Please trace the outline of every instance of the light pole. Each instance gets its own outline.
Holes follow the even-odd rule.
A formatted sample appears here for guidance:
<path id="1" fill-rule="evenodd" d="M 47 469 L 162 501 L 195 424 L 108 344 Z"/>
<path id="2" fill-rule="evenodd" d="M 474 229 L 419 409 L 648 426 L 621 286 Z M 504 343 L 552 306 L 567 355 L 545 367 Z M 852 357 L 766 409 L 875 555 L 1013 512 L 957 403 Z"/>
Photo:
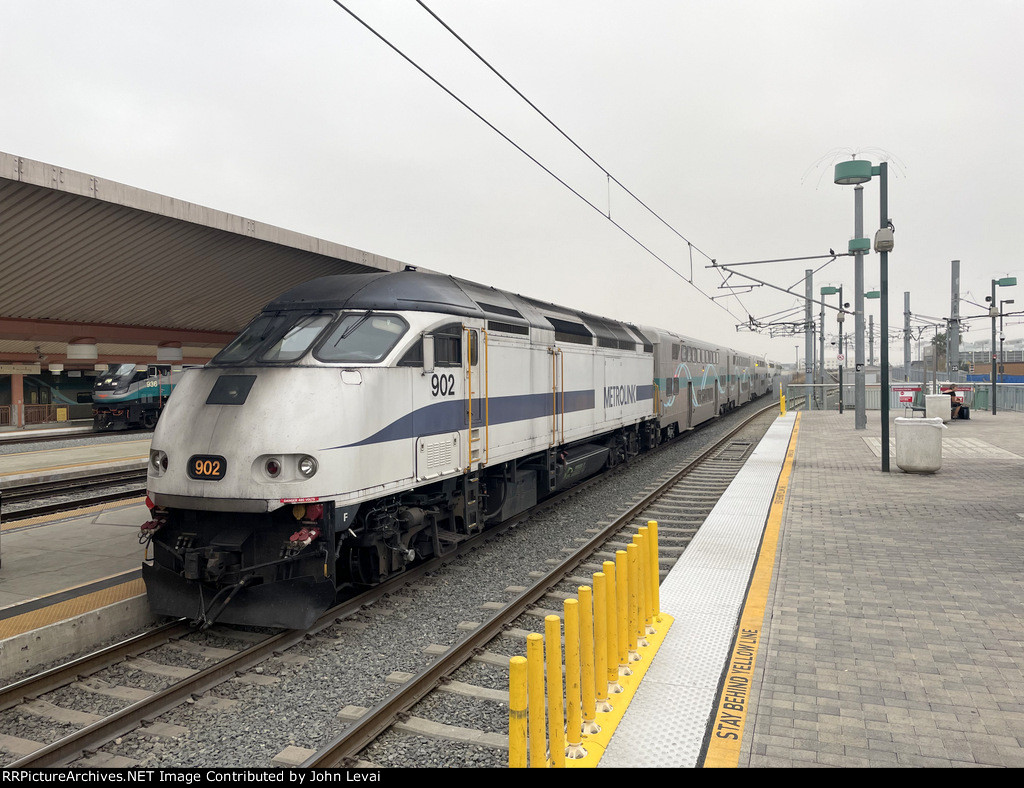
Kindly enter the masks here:
<path id="1" fill-rule="evenodd" d="M 1005 366 L 1003 346 L 1004 338 L 1004 325 L 1003 327 L 1004 304 L 1013 304 L 1015 299 L 1007 299 L 1005 300 L 1000 300 L 999 305 L 1000 318 L 999 319 L 999 333 L 1000 349 L 999 354 L 1000 378 L 1002 379 L 1005 374 Z"/>
<path id="2" fill-rule="evenodd" d="M 993 279 L 991 296 L 986 296 L 986 301 L 990 302 L 990 315 L 992 319 L 991 338 L 991 409 L 992 415 L 997 415 L 997 384 L 996 377 L 997 373 L 996 336 L 996 318 L 1002 310 L 997 306 L 996 287 L 1016 286 L 1017 282 L 1016 277 L 1006 277 L 998 280 Z"/>
<path id="3" fill-rule="evenodd" d="M 869 181 L 875 175 L 879 176 L 880 190 L 880 229 L 875 233 L 874 248 L 880 255 L 881 336 L 887 339 L 880 343 L 881 386 L 881 418 L 882 472 L 890 471 L 889 422 L 890 379 L 888 348 L 888 253 L 893 249 L 893 236 L 892 227 L 888 217 L 887 177 L 887 161 L 874 167 L 868 160 L 853 160 L 839 163 L 835 165 L 834 184 L 857 186 Z M 871 244 L 868 238 L 856 237 L 849 242 L 849 252 L 862 253 L 870 251 Z M 863 314 L 862 267 L 857 278 L 859 286 L 856 295 L 855 312 Z M 857 375 L 861 394 L 863 394 L 863 357 L 856 359 L 860 369 Z M 861 319 L 860 326 L 862 332 L 864 326 Z M 859 350 L 863 354 L 863 341 Z M 860 258 L 861 254 L 856 254 L 856 259 Z M 862 395 L 859 405 L 863 403 Z"/>
<path id="4" fill-rule="evenodd" d="M 843 285 L 837 287 L 825 286 L 820 289 L 821 296 L 839 294 L 839 309 L 837 314 L 838 330 L 838 346 L 837 361 L 839 384 L 839 414 L 844 413 L 844 396 L 843 392 L 845 356 L 843 329 L 845 310 L 850 304 L 843 302 Z"/>
<path id="5" fill-rule="evenodd" d="M 874 365 L 874 346 L 873 323 L 873 315 L 871 321 L 872 329 L 868 352 L 869 356 L 869 365 L 873 367 Z M 869 291 L 864 294 L 865 299 L 879 299 L 881 295 L 877 289 L 872 291 Z M 879 340 L 881 341 L 885 341 L 884 337 Z"/>

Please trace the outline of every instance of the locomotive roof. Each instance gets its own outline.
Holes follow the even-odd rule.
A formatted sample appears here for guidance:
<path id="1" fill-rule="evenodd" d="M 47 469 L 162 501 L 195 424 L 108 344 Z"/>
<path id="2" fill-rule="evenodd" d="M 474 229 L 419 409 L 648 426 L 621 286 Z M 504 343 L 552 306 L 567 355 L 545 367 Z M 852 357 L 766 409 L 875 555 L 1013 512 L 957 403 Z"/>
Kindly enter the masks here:
<path id="1" fill-rule="evenodd" d="M 518 325 L 528 325 L 549 330 L 570 325 L 567 320 L 579 320 L 578 333 L 635 342 L 639 341 L 623 328 L 626 324 L 540 301 L 447 275 L 423 272 L 411 268 L 401 271 L 337 275 L 317 278 L 289 290 L 265 307 L 265 311 L 301 309 L 328 309 L 425 311 L 495 320 Z M 635 326 L 629 325 L 646 345 L 647 341 Z"/>

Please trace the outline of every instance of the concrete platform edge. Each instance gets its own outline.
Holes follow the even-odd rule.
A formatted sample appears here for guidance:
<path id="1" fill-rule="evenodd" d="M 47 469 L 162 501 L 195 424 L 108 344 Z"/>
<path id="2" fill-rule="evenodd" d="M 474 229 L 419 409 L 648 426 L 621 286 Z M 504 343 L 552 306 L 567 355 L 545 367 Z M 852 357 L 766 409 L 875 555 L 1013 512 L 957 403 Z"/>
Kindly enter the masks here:
<path id="1" fill-rule="evenodd" d="M 0 680 L 7 680 L 19 673 L 52 662 L 66 661 L 69 654 L 86 652 L 107 641 L 155 623 L 157 619 L 150 611 L 146 595 L 142 594 L 113 604 L 0 641 Z"/>

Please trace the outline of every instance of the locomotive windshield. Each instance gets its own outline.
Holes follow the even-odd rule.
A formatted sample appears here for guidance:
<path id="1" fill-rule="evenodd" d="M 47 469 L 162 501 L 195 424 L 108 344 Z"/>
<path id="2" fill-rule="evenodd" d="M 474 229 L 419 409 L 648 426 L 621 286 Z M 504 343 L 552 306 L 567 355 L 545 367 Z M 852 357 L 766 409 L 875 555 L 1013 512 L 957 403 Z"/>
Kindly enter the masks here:
<path id="1" fill-rule="evenodd" d="M 303 316 L 297 320 L 285 331 L 283 335 L 267 348 L 260 356 L 260 361 L 271 362 L 292 361 L 302 356 L 321 332 L 332 320 L 335 315 L 321 314 Z"/>
<path id="2" fill-rule="evenodd" d="M 99 391 L 110 390 L 115 390 L 121 387 L 126 388 L 129 383 L 133 382 L 136 378 L 145 380 L 146 374 L 145 372 L 140 373 L 141 377 L 135 374 L 136 364 L 121 364 L 119 365 L 109 365 L 107 371 L 97 377 L 94 385 L 94 389 Z"/>
<path id="3" fill-rule="evenodd" d="M 305 353 L 316 338 L 335 317 L 334 313 L 319 312 L 315 313 L 274 312 L 259 315 L 228 345 L 214 357 L 212 364 L 237 364 L 245 361 L 258 352 L 260 362 L 285 362 L 297 360 Z"/>
<path id="4" fill-rule="evenodd" d="M 399 317 L 369 313 L 346 314 L 336 322 L 337 313 L 319 311 L 314 313 L 278 312 L 261 314 L 248 325 L 239 336 L 214 357 L 212 365 L 233 365 L 245 362 L 266 363 L 294 362 L 303 357 L 322 335 L 327 335 L 313 353 L 318 360 L 331 363 L 348 362 L 380 362 L 408 330 L 408 324 Z"/>
<path id="5" fill-rule="evenodd" d="M 398 316 L 366 313 L 362 315 L 347 314 L 315 351 L 314 355 L 320 360 L 326 362 L 379 362 L 388 354 L 408 329 L 408 324 Z"/>

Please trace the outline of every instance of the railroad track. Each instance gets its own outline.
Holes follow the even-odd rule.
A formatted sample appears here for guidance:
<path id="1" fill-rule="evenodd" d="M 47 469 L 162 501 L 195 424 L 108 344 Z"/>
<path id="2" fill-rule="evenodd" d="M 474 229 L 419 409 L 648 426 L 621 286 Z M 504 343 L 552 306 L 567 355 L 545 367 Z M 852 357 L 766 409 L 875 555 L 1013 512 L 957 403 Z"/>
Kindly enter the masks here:
<path id="1" fill-rule="evenodd" d="M 10 446 L 28 444 L 44 444 L 78 440 L 101 436 L 115 436 L 119 439 L 130 436 L 145 435 L 153 435 L 153 429 L 134 429 L 119 431 L 86 431 L 49 435 L 42 433 L 36 433 L 35 435 L 22 437 L 15 434 L 10 434 L 0 437 L 0 446 Z"/>
<path id="2" fill-rule="evenodd" d="M 197 713 L 213 714 L 234 695 L 250 697 L 277 678 L 288 681 L 303 668 L 277 671 L 280 664 L 325 664 L 325 654 L 356 652 L 365 629 L 390 616 L 413 616 L 418 603 L 438 579 L 441 565 L 456 563 L 539 514 L 535 511 L 486 533 L 485 538 L 462 545 L 456 555 L 423 565 L 327 612 L 310 630 L 257 634 L 217 627 L 206 633 L 191 631 L 186 622 L 174 622 L 159 631 L 0 690 L 0 714 L 77 721 L 52 728 L 66 734 L 48 741 L 0 736 L 0 747 L 16 759 L 7 767 L 80 766 L 180 766 L 181 739 L 199 735 L 176 723 Z M 614 519 L 524 591 L 451 647 L 430 647 L 409 662 L 423 662 L 422 669 L 397 679 L 403 682 L 399 690 L 379 684 L 366 689 L 374 703 L 350 703 L 328 715 L 319 727 L 342 727 L 342 731 L 320 735 L 321 742 L 295 741 L 299 757 L 291 755 L 293 765 L 334 766 L 384 760 L 388 744 L 374 744 L 416 728 L 415 706 L 442 688 L 468 690 L 451 678 L 471 660 L 507 663 L 508 655 L 495 650 L 494 642 L 537 623 L 537 611 L 560 603 L 558 588 L 589 582 L 573 574 L 588 568 L 587 559 L 634 521 L 658 518 L 661 522 L 662 568 L 665 572 L 690 539 L 703 518 L 693 497 L 682 499 L 671 488 L 690 477 L 689 497 L 698 486 L 708 512 L 757 440 L 735 437 L 757 416 L 776 407 L 772 405 L 745 420 L 726 437 Z M 63 716 L 59 703 L 73 689 L 134 699 L 101 718 L 75 713 Z M 192 660 L 183 674 L 158 690 L 124 687 L 126 673 L 174 673 L 175 655 L 183 652 Z M 134 738 L 157 740 L 153 752 L 167 750 L 165 762 L 155 754 L 135 758 L 116 755 L 117 747 L 99 748 Z M 600 478 L 584 483 L 541 506 L 550 510 L 602 483 Z M 488 704 L 500 703 L 501 691 L 492 689 L 484 693 Z M 655 495 L 661 495 L 661 509 L 651 512 L 646 509 Z M 226 648 L 223 643 L 241 638 L 244 648 Z M 237 759 L 204 765 L 247 764 Z M 0 715 L 0 732 L 12 728 Z M 685 519 L 671 513 L 681 508 L 689 512 Z M 219 645 L 203 644 L 212 633 Z M 488 748 L 502 737 L 484 739 Z M 255 761 L 251 765 L 268 767 L 271 763 Z"/>
<path id="3" fill-rule="evenodd" d="M 488 620 L 425 669 L 405 679 L 399 689 L 372 708 L 345 708 L 339 716 L 347 722 L 344 730 L 300 765 L 307 768 L 410 765 L 381 762 L 391 744 L 374 749 L 383 736 L 416 736 L 432 730 L 430 735 L 472 742 L 491 741 L 491 746 L 500 747 L 503 737 L 493 732 L 466 729 L 415 716 L 414 707 L 432 694 L 449 690 L 455 673 L 467 663 L 482 656 L 492 664 L 506 667 L 512 654 L 495 651 L 493 646 L 511 631 L 522 637 L 530 630 L 543 632 L 543 617 L 560 609 L 565 598 L 574 597 L 580 585 L 591 585 L 590 578 L 573 574 L 583 567 L 592 572 L 601 571 L 601 561 L 613 559 L 616 549 L 624 549 L 638 526 L 658 519 L 661 548 L 659 572 L 663 575 L 670 569 L 737 473 L 758 439 L 735 437 L 766 412 L 775 408 L 774 404 L 750 416 L 717 443 L 659 483 L 621 513 L 599 527 L 593 537 L 581 545 L 507 605 L 495 611 Z M 460 684 L 460 692 L 481 698 L 483 703 L 508 703 L 506 693 Z M 525 654 L 525 639 L 519 653 Z"/>
<path id="4" fill-rule="evenodd" d="M 144 495 L 146 490 L 147 469 L 143 468 L 138 470 L 120 471 L 48 482 L 36 482 L 28 484 L 14 484 L 6 487 L 2 490 L 4 522 L 10 522 L 58 512 L 70 512 L 83 507 L 100 503 L 123 500 Z"/>

